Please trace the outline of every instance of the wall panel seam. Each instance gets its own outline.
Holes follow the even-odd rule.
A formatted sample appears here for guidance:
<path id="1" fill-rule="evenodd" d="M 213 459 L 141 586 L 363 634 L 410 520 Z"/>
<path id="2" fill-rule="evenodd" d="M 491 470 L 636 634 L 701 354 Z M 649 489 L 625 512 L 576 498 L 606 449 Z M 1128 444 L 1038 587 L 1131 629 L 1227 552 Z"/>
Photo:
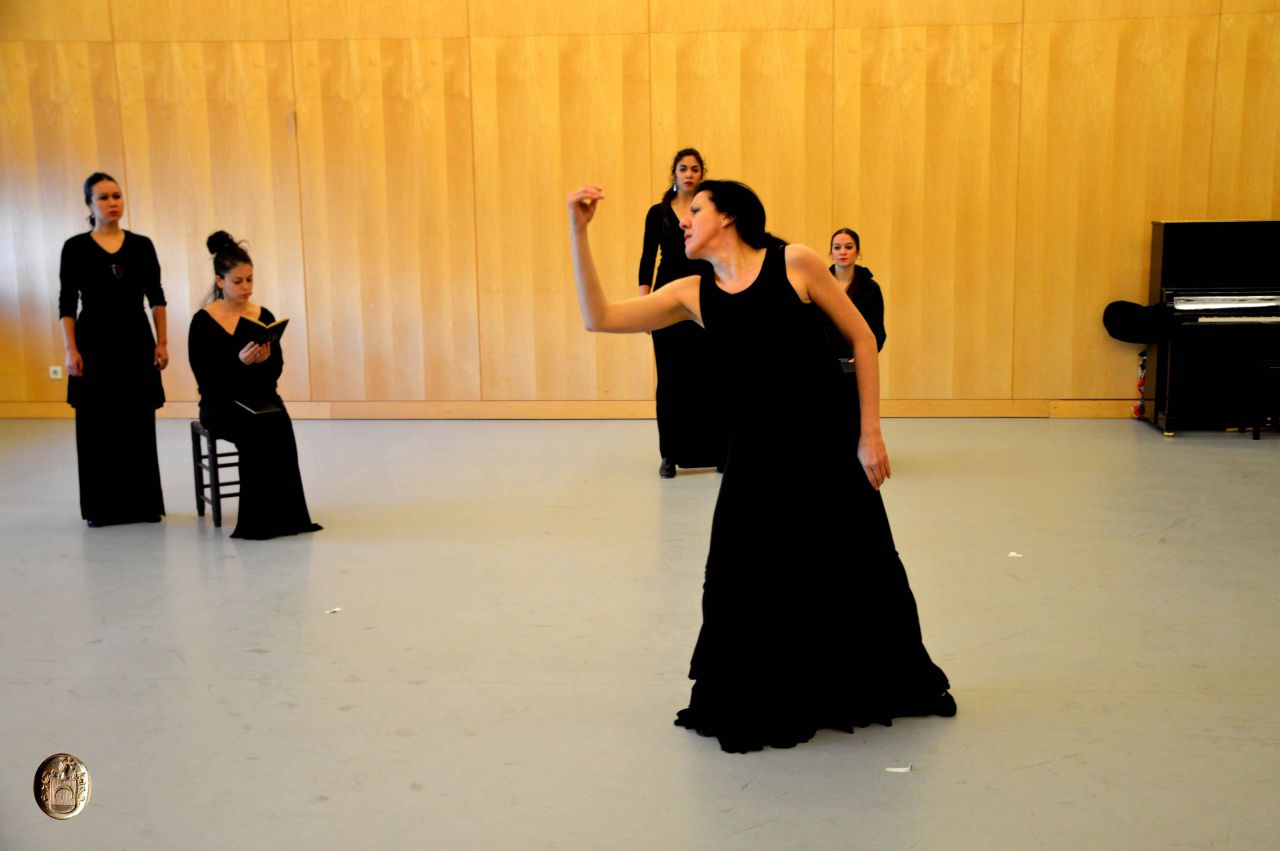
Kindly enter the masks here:
<path id="1" fill-rule="evenodd" d="M 311 401 L 315 401 L 315 360 L 309 299 L 309 281 L 305 211 L 305 207 L 302 196 L 303 188 L 301 137 L 299 118 L 299 94 L 296 64 L 296 41 L 291 37 L 288 41 L 288 53 L 293 99 L 291 112 L 295 154 L 295 173 L 297 181 L 297 204 L 299 227 L 299 245 L 303 287 L 304 323 L 307 345 L 307 395 Z M 294 34 L 292 16 L 293 2 L 288 2 L 287 7 L 289 34 Z"/>

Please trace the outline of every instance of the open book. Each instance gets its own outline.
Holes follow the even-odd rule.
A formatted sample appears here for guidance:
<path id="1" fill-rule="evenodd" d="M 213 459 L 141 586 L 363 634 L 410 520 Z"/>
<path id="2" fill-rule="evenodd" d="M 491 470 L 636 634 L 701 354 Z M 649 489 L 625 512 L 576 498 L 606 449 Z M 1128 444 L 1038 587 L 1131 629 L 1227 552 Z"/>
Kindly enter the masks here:
<path id="1" fill-rule="evenodd" d="M 279 340 L 288 324 L 289 319 L 281 319 L 269 324 L 242 316 L 241 319 L 248 334 L 257 344 L 273 343 Z"/>
<path id="2" fill-rule="evenodd" d="M 254 415 L 280 412 L 283 409 L 271 402 L 256 403 L 252 403 L 236 400 L 236 404 Z"/>

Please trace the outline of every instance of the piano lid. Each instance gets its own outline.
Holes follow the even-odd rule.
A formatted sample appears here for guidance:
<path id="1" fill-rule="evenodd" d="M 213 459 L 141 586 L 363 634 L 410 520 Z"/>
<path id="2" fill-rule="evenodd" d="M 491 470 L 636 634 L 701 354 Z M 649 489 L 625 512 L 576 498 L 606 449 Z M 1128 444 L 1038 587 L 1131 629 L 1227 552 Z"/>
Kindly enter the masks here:
<path id="1" fill-rule="evenodd" d="M 1172 295 L 1280 295 L 1280 263 L 1276 262 L 1274 246 L 1280 245 L 1280 220 L 1256 220 L 1248 221 L 1154 221 L 1152 227 L 1152 241 L 1150 293 L 1152 302 L 1166 301 Z"/>

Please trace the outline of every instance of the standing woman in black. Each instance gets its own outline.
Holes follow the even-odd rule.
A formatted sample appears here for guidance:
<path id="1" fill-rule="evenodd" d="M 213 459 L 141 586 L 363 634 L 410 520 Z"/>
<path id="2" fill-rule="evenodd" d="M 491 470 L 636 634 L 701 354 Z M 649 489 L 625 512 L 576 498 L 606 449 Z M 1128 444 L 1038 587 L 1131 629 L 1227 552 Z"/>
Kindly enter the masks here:
<path id="1" fill-rule="evenodd" d="M 652 333 L 657 371 L 656 406 L 661 458 L 659 473 L 663 478 L 675 477 L 677 467 L 723 467 L 728 447 L 716 403 L 717 379 L 702 327 L 689 320 Z M 639 272 L 640 295 L 645 295 L 676 279 L 699 274 L 706 266 L 705 262 L 686 258 L 680 221 L 688 212 L 694 193 L 706 174 L 703 159 L 695 148 L 684 148 L 676 153 L 671 166 L 671 187 L 647 213 Z M 654 265 L 660 248 L 662 253 L 655 280 Z"/>
<path id="2" fill-rule="evenodd" d="M 92 230 L 66 240 L 61 253 L 59 314 L 63 329 L 68 377 L 68 403 L 75 409 L 81 514 L 90 527 L 139 522 L 158 522 L 165 513 L 156 446 L 155 411 L 166 402 L 159 372 L 168 365 L 166 310 L 157 255 L 150 239 L 121 228 L 124 205 L 121 189 L 111 176 L 97 171 L 86 179 L 83 189 Z M 154 320 L 154 333 L 142 304 L 145 296 Z"/>
<path id="3" fill-rule="evenodd" d="M 280 342 L 257 344 L 250 329 L 258 322 L 268 325 L 277 320 L 270 310 L 251 301 L 254 287 L 253 262 L 244 247 L 222 230 L 207 238 L 207 248 L 213 256 L 215 283 L 205 306 L 194 315 L 189 328 L 189 360 L 200 388 L 200 422 L 219 437 L 234 442 L 239 450 L 239 512 L 233 537 L 259 540 L 321 530 L 309 517 L 299 469 L 296 443 L 291 420 L 276 389 L 284 365 Z"/>

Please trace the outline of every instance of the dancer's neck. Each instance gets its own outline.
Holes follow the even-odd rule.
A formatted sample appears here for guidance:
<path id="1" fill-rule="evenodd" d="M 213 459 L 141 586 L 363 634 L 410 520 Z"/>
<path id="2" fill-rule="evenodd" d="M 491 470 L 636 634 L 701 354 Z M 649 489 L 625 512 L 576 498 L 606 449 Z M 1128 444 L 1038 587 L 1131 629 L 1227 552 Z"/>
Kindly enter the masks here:
<path id="1" fill-rule="evenodd" d="M 763 263 L 764 248 L 754 248 L 739 239 L 734 239 L 721 250 L 712 253 L 707 259 L 713 267 L 717 280 L 725 285 L 727 289 L 736 292 L 750 285 L 753 281 L 744 279 L 749 275 L 755 277 Z"/>

